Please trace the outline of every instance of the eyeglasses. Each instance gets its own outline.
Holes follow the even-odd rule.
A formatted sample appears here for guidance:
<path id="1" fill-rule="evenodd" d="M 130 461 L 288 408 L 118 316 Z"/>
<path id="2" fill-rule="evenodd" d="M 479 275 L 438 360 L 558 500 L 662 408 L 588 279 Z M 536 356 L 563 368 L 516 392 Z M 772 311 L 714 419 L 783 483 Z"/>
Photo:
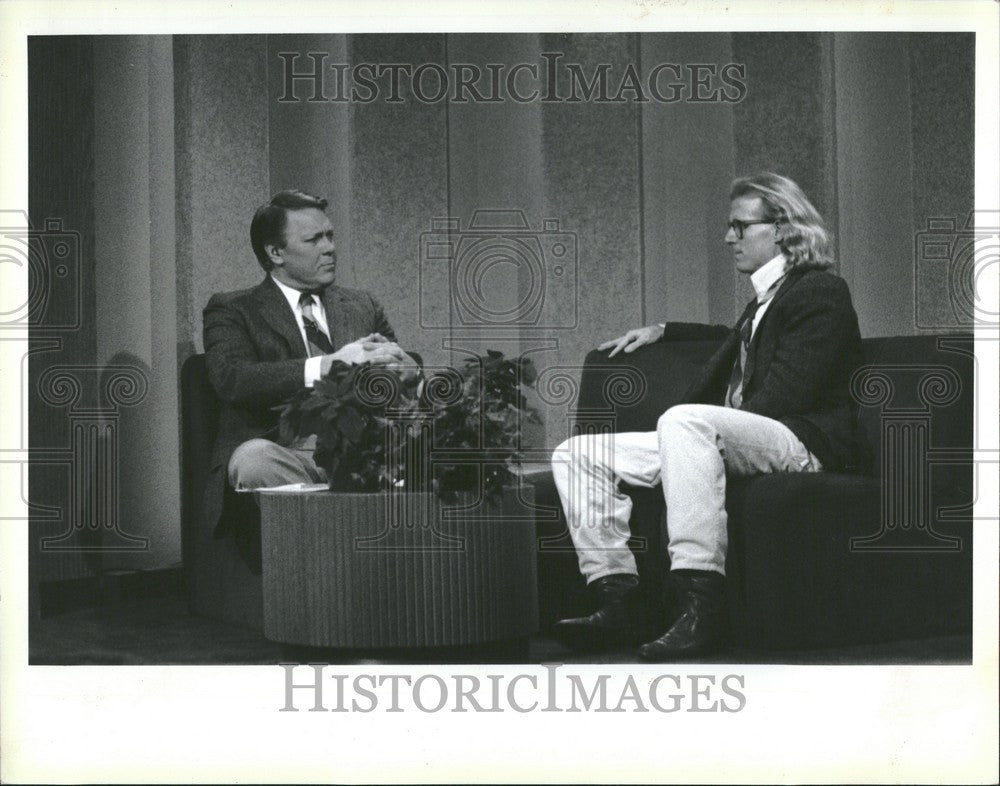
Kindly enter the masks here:
<path id="1" fill-rule="evenodd" d="M 737 239 L 743 239 L 745 231 L 748 226 L 760 224 L 776 224 L 778 220 L 772 219 L 767 220 L 757 220 L 749 221 L 733 220 L 728 223 L 728 228 L 734 232 Z"/>

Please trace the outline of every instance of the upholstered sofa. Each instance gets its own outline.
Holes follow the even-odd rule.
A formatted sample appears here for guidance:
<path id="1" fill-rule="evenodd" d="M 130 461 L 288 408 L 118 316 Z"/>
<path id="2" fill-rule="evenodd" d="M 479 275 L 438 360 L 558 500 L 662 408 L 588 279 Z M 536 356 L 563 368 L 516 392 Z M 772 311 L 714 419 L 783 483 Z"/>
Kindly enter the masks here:
<path id="1" fill-rule="evenodd" d="M 783 649 L 831 646 L 969 632 L 972 625 L 972 549 L 974 357 L 971 334 L 866 339 L 864 343 L 865 364 L 855 375 L 853 388 L 860 405 L 858 418 L 872 448 L 869 474 L 776 474 L 731 481 L 727 490 L 730 548 L 726 574 L 736 640 L 752 647 Z M 585 357 L 573 427 L 579 431 L 654 430 L 658 416 L 678 401 L 694 373 L 718 346 L 718 339 L 660 342 L 612 359 L 595 351 Z M 535 478 L 539 520 L 539 589 L 542 625 L 586 610 L 588 601 L 550 475 Z M 625 489 L 633 497 L 632 544 L 650 603 L 660 601 L 669 565 L 664 548 L 664 507 L 660 490 Z"/>
<path id="2" fill-rule="evenodd" d="M 728 492 L 730 551 L 727 572 L 734 633 L 746 645 L 765 648 L 802 648 L 971 632 L 974 469 L 972 458 L 974 411 L 974 362 L 971 334 L 866 339 L 866 364 L 855 377 L 860 422 L 873 449 L 870 474 L 777 474 L 731 482 Z M 182 368 L 183 553 L 192 612 L 258 629 L 262 629 L 262 584 L 234 539 L 215 539 L 200 517 L 200 504 L 220 407 L 208 382 L 203 355 L 190 356 Z M 585 358 L 573 428 L 622 431 L 653 429 L 660 413 L 679 400 L 693 374 L 718 346 L 718 339 L 696 340 L 697 328 L 685 340 L 661 342 L 613 359 L 593 351 Z M 589 602 L 549 473 L 534 476 L 537 527 L 540 618 L 543 628 L 556 619 L 585 611 Z M 633 489 L 633 545 L 650 602 L 658 602 L 668 585 L 662 497 L 658 489 Z"/>
<path id="3" fill-rule="evenodd" d="M 232 537 L 218 539 L 213 536 L 213 528 L 202 519 L 202 501 L 220 415 L 220 404 L 209 382 L 204 354 L 189 357 L 182 366 L 181 376 L 182 462 L 182 555 L 185 569 L 189 606 L 192 613 L 258 630 L 263 630 L 263 595 L 260 571 L 251 567 L 260 560 L 247 553 L 247 546 Z"/>

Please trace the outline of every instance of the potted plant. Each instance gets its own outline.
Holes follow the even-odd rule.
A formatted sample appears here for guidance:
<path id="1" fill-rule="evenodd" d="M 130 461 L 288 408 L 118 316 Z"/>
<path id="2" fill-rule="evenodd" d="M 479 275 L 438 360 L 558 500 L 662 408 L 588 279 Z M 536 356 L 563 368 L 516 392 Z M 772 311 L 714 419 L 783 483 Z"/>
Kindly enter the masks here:
<path id="1" fill-rule="evenodd" d="M 507 359 L 500 352 L 489 350 L 486 355 L 468 358 L 459 370 L 445 369 L 427 377 L 405 377 L 395 371 L 370 364 L 349 365 L 335 360 L 326 376 L 281 406 L 280 431 L 285 442 L 314 433 L 316 437 L 315 463 L 325 470 L 331 492 L 418 491 L 434 490 L 443 500 L 454 501 L 457 494 L 480 492 L 494 502 L 513 478 L 512 470 L 518 459 L 522 423 L 540 421 L 536 412 L 528 405 L 522 387 L 532 387 L 537 376 L 530 358 Z M 413 462 L 434 457 L 434 453 L 466 454 L 465 460 L 452 463 L 431 461 L 432 471 L 428 476 L 419 475 Z"/>
<path id="2" fill-rule="evenodd" d="M 303 390 L 280 407 L 280 438 L 287 443 L 311 434 L 316 434 L 315 461 L 326 473 L 330 490 L 338 492 L 373 492 L 391 489 L 405 479 L 401 461 L 404 450 L 396 450 L 387 455 L 387 433 L 393 425 L 427 417 L 421 405 L 418 378 L 405 379 L 400 373 L 367 363 L 354 366 L 335 360 L 327 375 L 316 382 L 313 388 Z"/>
<path id="3" fill-rule="evenodd" d="M 468 358 L 462 366 L 410 379 L 381 366 L 334 363 L 328 375 L 281 407 L 280 428 L 285 440 L 316 433 L 315 459 L 326 473 L 330 491 L 298 494 L 261 492 L 265 635 L 274 640 L 306 645 L 340 647 L 418 647 L 473 644 L 527 636 L 537 628 L 535 517 L 521 499 L 512 471 L 519 456 L 521 423 L 539 420 L 526 401 L 523 388 L 534 383 L 536 374 L 530 359 L 507 360 L 500 352 L 489 351 L 485 356 Z"/>

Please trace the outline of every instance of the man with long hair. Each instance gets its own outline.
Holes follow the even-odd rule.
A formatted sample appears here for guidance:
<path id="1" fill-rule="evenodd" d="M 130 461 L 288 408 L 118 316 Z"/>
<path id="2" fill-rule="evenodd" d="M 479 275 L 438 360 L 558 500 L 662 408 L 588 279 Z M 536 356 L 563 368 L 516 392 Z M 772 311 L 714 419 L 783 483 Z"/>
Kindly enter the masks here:
<path id="1" fill-rule="evenodd" d="M 767 172 L 735 180 L 730 191 L 731 205 L 726 239 L 738 271 L 750 276 L 756 294 L 733 329 L 718 329 L 726 339 L 685 393 L 682 404 L 669 408 L 659 419 L 655 432 L 573 437 L 558 447 L 553 457 L 553 472 L 583 575 L 599 597 L 600 607 L 591 615 L 557 622 L 554 635 L 567 646 L 579 650 L 646 641 L 638 653 L 650 661 L 707 654 L 721 647 L 727 627 L 724 574 L 727 549 L 726 476 L 851 469 L 861 460 L 855 432 L 856 409 L 849 391 L 850 377 L 863 358 L 857 319 L 845 281 L 830 272 L 829 237 L 821 217 L 797 184 L 785 177 Z M 681 614 L 668 631 L 639 600 L 636 563 L 628 547 L 631 500 L 618 489 L 618 481 L 647 488 L 661 483 L 666 503 L 668 549 L 672 579 L 680 601 Z M 668 323 L 635 329 L 598 347 L 616 353 L 682 335 L 689 325 Z"/>

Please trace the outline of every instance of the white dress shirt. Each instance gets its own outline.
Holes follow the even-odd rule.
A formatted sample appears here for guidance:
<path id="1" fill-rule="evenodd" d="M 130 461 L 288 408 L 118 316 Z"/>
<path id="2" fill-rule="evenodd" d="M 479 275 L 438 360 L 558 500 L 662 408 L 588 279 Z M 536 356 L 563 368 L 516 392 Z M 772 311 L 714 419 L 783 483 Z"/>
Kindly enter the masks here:
<path id="1" fill-rule="evenodd" d="M 755 332 L 764 314 L 769 307 L 774 295 L 777 291 L 787 271 L 787 262 L 783 255 L 779 254 L 762 266 L 751 275 L 751 282 L 757 295 L 758 307 L 753 320 L 751 331 L 751 338 Z"/>
<path id="2" fill-rule="evenodd" d="M 288 302 L 294 315 L 305 347 L 309 346 L 305 330 L 300 302 L 302 292 L 286 285 L 276 279 L 272 275 L 272 279 Z M 316 380 L 320 379 L 321 375 L 322 356 L 309 357 L 305 362 L 304 377 L 304 385 L 309 388 L 313 387 Z M 318 328 L 329 338 L 329 332 L 327 318 L 321 298 L 313 295 L 313 318 Z"/>
<path id="3" fill-rule="evenodd" d="M 769 307 L 775 294 L 784 280 L 787 266 L 785 258 L 780 253 L 751 274 L 751 281 L 754 287 L 758 305 L 751 326 L 750 337 L 751 341 L 764 314 Z M 740 378 L 735 382 L 731 379 L 725 398 L 725 406 L 738 409 L 741 405 L 743 385 L 745 381 L 744 376 L 749 341 L 744 345 L 741 341 L 736 362 Z M 738 374 L 735 368 L 733 374 Z"/>

